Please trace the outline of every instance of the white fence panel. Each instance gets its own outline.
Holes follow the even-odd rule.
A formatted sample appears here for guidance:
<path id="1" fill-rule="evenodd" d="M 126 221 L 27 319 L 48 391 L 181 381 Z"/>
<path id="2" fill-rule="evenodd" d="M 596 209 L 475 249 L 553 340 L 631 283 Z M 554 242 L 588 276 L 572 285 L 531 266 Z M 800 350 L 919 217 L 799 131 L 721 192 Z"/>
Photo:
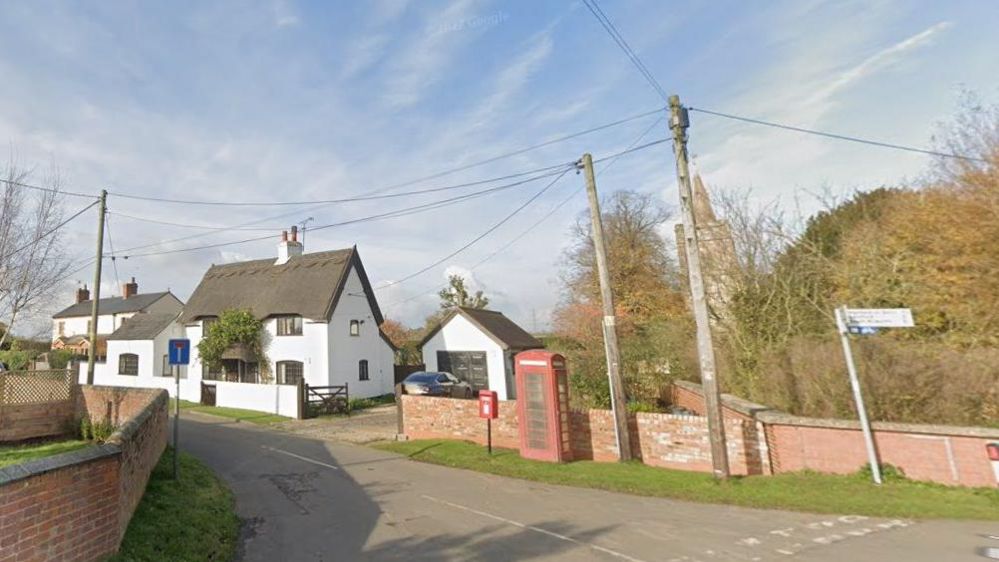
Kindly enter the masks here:
<path id="1" fill-rule="evenodd" d="M 298 387 L 294 385 L 262 384 L 228 382 L 219 381 L 205 383 L 216 385 L 216 406 L 246 409 L 275 414 L 292 418 L 297 418 L 299 414 L 299 398 Z"/>
<path id="2" fill-rule="evenodd" d="M 120 375 L 113 372 L 112 367 L 102 362 L 96 362 L 95 368 L 94 384 L 100 386 L 116 386 L 125 387 L 166 389 L 171 397 L 176 397 L 176 386 L 174 377 L 156 377 Z M 201 396 L 200 380 L 180 379 L 180 386 L 181 399 L 193 402 L 200 402 Z M 82 362 L 79 367 L 79 384 L 86 384 L 87 374 L 87 362 Z"/>

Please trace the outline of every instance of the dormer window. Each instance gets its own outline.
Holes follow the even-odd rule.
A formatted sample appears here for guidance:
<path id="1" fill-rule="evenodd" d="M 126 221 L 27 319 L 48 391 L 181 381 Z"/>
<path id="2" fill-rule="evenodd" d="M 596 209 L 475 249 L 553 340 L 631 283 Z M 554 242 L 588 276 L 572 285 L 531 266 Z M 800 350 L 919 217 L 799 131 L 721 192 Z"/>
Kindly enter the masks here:
<path id="1" fill-rule="evenodd" d="M 360 336 L 360 320 L 350 320 L 349 331 L 350 336 Z"/>
<path id="2" fill-rule="evenodd" d="M 302 335 L 302 317 L 297 315 L 277 316 L 277 336 L 298 336 Z"/>

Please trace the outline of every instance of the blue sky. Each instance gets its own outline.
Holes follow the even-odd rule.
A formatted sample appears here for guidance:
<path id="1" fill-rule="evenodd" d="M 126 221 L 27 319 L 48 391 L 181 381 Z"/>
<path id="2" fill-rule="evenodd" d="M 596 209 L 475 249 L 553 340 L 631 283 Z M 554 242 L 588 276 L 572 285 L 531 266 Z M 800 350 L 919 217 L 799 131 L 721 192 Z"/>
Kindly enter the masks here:
<path id="1" fill-rule="evenodd" d="M 313 200 L 355 195 L 479 160 L 662 106 L 658 97 L 579 2 L 288 2 L 3 2 L 0 7 L 0 138 L 10 143 L 19 163 L 42 168 L 54 161 L 69 188 L 174 198 L 236 201 Z M 928 146 L 939 122 L 953 114 L 961 89 L 970 89 L 989 101 L 999 100 L 999 3 L 987 0 L 942 3 L 926 1 L 604 2 L 602 6 L 663 86 L 691 105 L 904 144 Z M 914 180 L 933 164 L 927 157 L 815 138 L 693 114 L 690 148 L 698 168 L 713 189 L 752 188 L 756 198 L 816 208 L 813 194 L 827 188 L 836 194 Z M 255 221 L 274 230 L 274 239 L 229 247 L 117 260 L 119 278 L 136 277 L 143 291 L 169 288 L 186 299 L 209 264 L 272 256 L 280 227 L 311 216 L 321 225 L 432 200 L 439 196 L 305 208 L 220 208 L 151 203 L 110 196 L 112 242 L 119 249 L 199 234 L 196 238 L 149 249 L 174 249 L 257 236 L 261 231 L 214 231 L 161 225 L 116 214 L 216 227 Z M 385 286 L 452 252 L 510 212 L 544 185 L 534 183 L 448 208 L 401 218 L 313 232 L 306 252 L 358 245 L 372 283 Z M 586 204 L 581 194 L 548 222 L 469 274 L 499 308 L 528 327 L 544 328 L 559 297 L 558 265 L 569 225 Z M 472 248 L 417 278 L 378 291 L 385 314 L 417 326 L 437 304 L 433 293 L 448 271 L 463 272 L 527 228 L 581 184 L 582 177 L 570 173 L 536 202 Z M 587 150 L 599 157 L 626 147 L 656 119 L 651 117 L 418 185 L 430 187 L 492 177 L 574 160 Z M 631 188 L 655 193 L 672 206 L 677 197 L 669 145 L 662 145 L 622 158 L 598 180 L 602 192 Z M 92 253 L 93 220 L 80 220 L 68 229 L 67 243 L 81 259 Z M 69 279 L 49 308 L 66 306 L 76 279 L 89 280 L 86 270 Z M 106 290 L 115 295 L 113 267 L 106 268 Z M 658 124 L 647 140 L 665 137 L 665 127 Z M 68 199 L 68 212 L 83 205 Z"/>

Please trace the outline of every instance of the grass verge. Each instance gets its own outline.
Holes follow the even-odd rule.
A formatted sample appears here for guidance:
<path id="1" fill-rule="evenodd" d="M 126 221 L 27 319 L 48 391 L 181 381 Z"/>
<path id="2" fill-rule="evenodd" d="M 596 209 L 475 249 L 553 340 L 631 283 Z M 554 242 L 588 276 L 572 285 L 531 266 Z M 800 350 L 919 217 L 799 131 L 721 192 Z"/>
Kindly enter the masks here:
<path id="1" fill-rule="evenodd" d="M 419 461 L 548 483 L 699 502 L 728 504 L 757 508 L 780 509 L 818 513 L 850 514 L 887 517 L 976 519 L 999 520 L 999 489 L 953 487 L 896 478 L 887 481 L 880 487 L 873 485 L 863 474 L 833 475 L 808 472 L 734 478 L 727 482 L 716 482 L 709 474 L 650 467 L 637 462 L 621 463 L 603 463 L 579 461 L 561 465 L 522 459 L 516 450 L 496 449 L 490 458 L 484 447 L 466 442 L 439 440 L 417 440 L 402 442 L 381 442 L 372 445 L 377 448 L 402 454 Z"/>
<path id="2" fill-rule="evenodd" d="M 281 422 L 288 421 L 293 418 L 258 411 L 235 408 L 223 407 L 207 406 L 181 399 L 180 404 L 181 410 L 198 412 L 240 421 L 244 421 L 257 424 L 264 425 Z M 175 412 L 175 399 L 170 399 L 170 412 Z"/>
<path id="3" fill-rule="evenodd" d="M 0 468 L 33 460 L 68 452 L 88 446 L 92 442 L 76 439 L 62 439 L 55 441 L 49 441 L 37 442 L 0 447 Z"/>
<path id="4" fill-rule="evenodd" d="M 168 448 L 153 471 L 143 497 L 128 527 L 118 554 L 108 560 L 117 562 L 132 561 L 136 562 L 169 560 L 174 562 L 227 561 L 232 559 L 238 539 L 239 521 L 235 513 L 233 495 L 209 468 L 192 456 L 182 452 L 179 461 L 180 480 L 175 482 L 172 478 L 173 450 Z"/>

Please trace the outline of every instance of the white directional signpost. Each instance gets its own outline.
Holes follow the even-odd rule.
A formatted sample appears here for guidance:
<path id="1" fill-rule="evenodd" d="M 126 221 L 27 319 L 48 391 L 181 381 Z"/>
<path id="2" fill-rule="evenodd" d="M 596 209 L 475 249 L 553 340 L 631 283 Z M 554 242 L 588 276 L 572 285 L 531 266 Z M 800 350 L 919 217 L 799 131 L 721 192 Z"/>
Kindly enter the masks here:
<path id="1" fill-rule="evenodd" d="M 851 386 L 863 433 L 874 482 L 879 485 L 883 482 L 872 432 L 864 404 L 857 372 L 850 345 L 850 334 L 865 335 L 875 334 L 880 328 L 906 328 L 915 326 L 911 310 L 907 308 L 883 309 L 851 309 L 843 306 L 835 310 L 838 330 L 840 334 L 848 369 Z"/>

